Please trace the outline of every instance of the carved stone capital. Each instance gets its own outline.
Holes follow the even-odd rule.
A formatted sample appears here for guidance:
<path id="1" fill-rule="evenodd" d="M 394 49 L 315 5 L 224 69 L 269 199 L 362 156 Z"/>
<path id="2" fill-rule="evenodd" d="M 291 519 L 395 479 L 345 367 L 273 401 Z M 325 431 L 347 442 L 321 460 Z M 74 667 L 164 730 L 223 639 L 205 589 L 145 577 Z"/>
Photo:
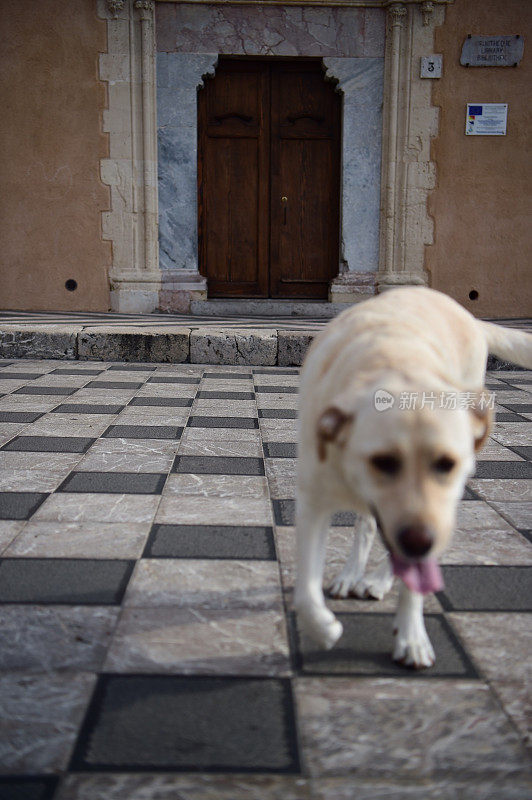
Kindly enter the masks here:
<path id="1" fill-rule="evenodd" d="M 427 27 L 430 23 L 433 11 L 434 11 L 434 3 L 430 0 L 424 0 L 421 6 L 421 10 L 423 18 L 423 25 Z"/>
<path id="2" fill-rule="evenodd" d="M 152 19 L 155 6 L 154 0 L 135 0 L 134 4 L 134 8 L 139 12 L 140 19 Z"/>
<path id="3" fill-rule="evenodd" d="M 407 10 L 406 6 L 400 3 L 397 3 L 389 6 L 388 11 L 389 18 L 391 22 L 392 27 L 397 26 L 402 27 L 403 21 L 407 15 Z"/>
<path id="4" fill-rule="evenodd" d="M 118 16 L 119 12 L 123 10 L 125 0 L 107 0 L 108 9 L 111 15 L 115 18 Z"/>

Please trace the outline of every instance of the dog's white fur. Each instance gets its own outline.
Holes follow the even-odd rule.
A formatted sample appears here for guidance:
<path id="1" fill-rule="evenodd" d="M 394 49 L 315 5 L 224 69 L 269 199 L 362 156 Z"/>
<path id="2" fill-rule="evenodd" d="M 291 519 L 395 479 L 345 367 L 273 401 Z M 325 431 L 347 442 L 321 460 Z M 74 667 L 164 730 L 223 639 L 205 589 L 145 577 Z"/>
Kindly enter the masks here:
<path id="1" fill-rule="evenodd" d="M 364 574 L 377 523 L 389 552 L 406 557 L 397 534 L 407 526 L 420 526 L 432 535 L 430 551 L 417 561 L 438 556 L 449 541 L 454 526 L 456 509 L 468 477 L 474 472 L 474 455 L 488 436 L 491 419 L 479 398 L 483 389 L 487 352 L 532 369 L 532 337 L 523 332 L 478 321 L 451 298 L 430 289 L 405 287 L 392 290 L 348 309 L 331 322 L 315 340 L 306 358 L 301 377 L 297 512 L 298 573 L 294 600 L 300 628 L 327 649 L 333 646 L 343 632 L 341 624 L 325 604 L 322 586 L 327 532 L 331 516 L 336 510 L 353 510 L 358 513 L 353 551 L 329 590 L 332 597 L 343 598 L 348 596 L 381 598 L 391 588 L 393 577 L 388 555 L 373 574 Z M 395 623 L 394 659 L 408 666 L 420 668 L 434 664 L 434 652 L 423 623 L 423 596 L 402 585 Z M 461 392 L 456 408 L 431 407 L 431 398 Z M 374 397 L 377 390 L 385 390 L 397 399 L 392 408 L 376 410 Z M 402 408 L 398 398 L 418 393 L 417 409 Z M 396 475 L 382 469 L 382 455 L 400 465 Z"/>

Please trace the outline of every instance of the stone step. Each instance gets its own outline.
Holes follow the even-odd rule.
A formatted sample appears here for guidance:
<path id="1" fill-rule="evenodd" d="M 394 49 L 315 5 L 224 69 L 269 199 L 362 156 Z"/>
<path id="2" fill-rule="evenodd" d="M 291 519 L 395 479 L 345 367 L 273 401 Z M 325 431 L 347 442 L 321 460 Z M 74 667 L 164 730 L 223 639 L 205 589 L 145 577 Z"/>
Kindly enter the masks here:
<path id="1" fill-rule="evenodd" d="M 191 301 L 191 313 L 197 316 L 222 317 L 260 317 L 291 318 L 315 320 L 327 320 L 334 317 L 347 308 L 349 304 L 312 301 L 303 301 L 260 299 L 210 299 L 206 301 Z"/>
<path id="2" fill-rule="evenodd" d="M 326 320 L 312 322 L 294 318 L 292 328 L 288 322 L 277 319 L 244 320 L 220 319 L 182 318 L 178 321 L 146 315 L 143 321 L 112 318 L 107 322 L 102 314 L 90 324 L 90 320 L 69 320 L 67 315 L 60 321 L 49 322 L 44 314 L 30 319 L 20 315 L 16 321 L 9 317 L 0 320 L 0 358 L 43 358 L 75 360 L 176 363 L 296 367 L 301 365 L 305 354 L 313 338 L 326 325 Z M 487 364 L 490 370 L 517 369 L 513 365 L 490 356 Z"/>

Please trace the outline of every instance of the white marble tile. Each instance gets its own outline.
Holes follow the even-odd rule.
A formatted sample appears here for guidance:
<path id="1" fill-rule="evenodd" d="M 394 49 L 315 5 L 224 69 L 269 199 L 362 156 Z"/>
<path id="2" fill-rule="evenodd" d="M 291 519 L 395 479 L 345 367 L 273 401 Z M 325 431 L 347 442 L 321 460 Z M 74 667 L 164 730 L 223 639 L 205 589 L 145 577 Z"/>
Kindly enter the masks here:
<path id="1" fill-rule="evenodd" d="M 245 561 L 205 559 L 143 559 L 138 562 L 127 588 L 124 605 L 130 607 L 143 607 L 171 606 L 176 608 L 207 609 L 245 609 L 280 610 L 282 606 L 278 567 L 275 562 L 249 560 Z"/>
<path id="2" fill-rule="evenodd" d="M 523 422 L 516 422 L 512 423 L 495 423 L 491 434 L 492 438 L 501 444 L 507 446 L 523 446 L 530 445 L 532 440 L 531 433 L 528 426 Z"/>
<path id="3" fill-rule="evenodd" d="M 173 524 L 196 524 L 211 525 L 215 524 L 244 525 L 272 525 L 271 506 L 267 499 L 246 498 L 244 503 L 237 497 L 217 497 L 214 501 L 211 497 L 163 495 L 155 519 L 156 523 Z"/>
<path id="4" fill-rule="evenodd" d="M 511 565 L 532 565 L 532 544 L 523 536 L 509 527 L 501 530 L 494 529 L 490 527 L 485 529 L 473 529 L 455 532 L 449 546 L 440 557 L 440 564 Z"/>
<path id="5" fill-rule="evenodd" d="M 96 675 L 89 672 L 52 672 L 41 675 L 26 674 L 17 671 L 0 674 L 1 719 L 0 760 L 4 772 L 14 774 L 49 774 L 65 770 L 96 681 Z"/>
<path id="6" fill-rule="evenodd" d="M 487 501 L 517 501 L 532 500 L 532 481 L 524 479 L 471 479 L 468 484 L 481 498 Z"/>
<path id="7" fill-rule="evenodd" d="M 131 521 L 125 522 L 85 522 L 45 521 L 36 520 L 34 515 L 20 534 L 3 553 L 3 557 L 78 558 L 109 558 L 132 559 L 141 557 L 149 532 L 150 526 L 148 521 L 142 522 Z"/>
<path id="8" fill-rule="evenodd" d="M 152 521 L 160 500 L 159 495 L 135 495 L 96 493 L 53 494 L 46 499 L 32 517 L 32 521 L 87 522 L 129 522 L 148 523 Z"/>
<path id="9" fill-rule="evenodd" d="M 76 471 L 120 472 L 149 473 L 167 473 L 171 468 L 174 458 L 174 453 L 151 453 L 143 452 L 139 453 L 125 452 L 96 452 L 91 451 L 77 464 Z"/>
<path id="10" fill-rule="evenodd" d="M 205 497 L 219 497 L 258 498 L 268 498 L 268 487 L 266 478 L 262 477 L 235 475 L 180 474 L 170 474 L 164 487 L 164 496 L 171 495 L 179 495 L 184 496 L 191 495 Z"/>
<path id="11" fill-rule="evenodd" d="M 104 669 L 113 672 L 143 672 L 154 673 L 245 675 L 290 675 L 289 653 L 284 615 L 280 610 L 173 608 L 125 608 L 112 641 Z"/>
<path id="12" fill-rule="evenodd" d="M 186 436 L 181 442 L 178 451 L 179 455 L 243 457 L 262 457 L 263 453 L 260 439 L 256 438 L 250 441 L 219 439 L 211 434 L 210 439 Z"/>
<path id="13" fill-rule="evenodd" d="M 66 474 L 73 469 L 83 456 L 78 453 L 58 453 L 52 452 L 48 453 L 5 451 L 0 452 L 0 470 L 8 472 L 19 470 L 30 470 L 60 472 L 64 470 Z"/>
<path id="14" fill-rule="evenodd" d="M 5 550 L 22 531 L 27 521 L 22 521 L 0 520 L 0 554 L 2 554 Z"/>
<path id="15" fill-rule="evenodd" d="M 483 501 L 461 501 L 458 506 L 457 514 L 456 529 L 465 531 L 469 530 L 478 529 L 510 530 L 510 527 L 492 507 Z"/>
<path id="16" fill-rule="evenodd" d="M 532 501 L 506 502 L 494 501 L 492 504 L 494 509 L 503 517 L 516 527 L 522 529 L 532 529 Z"/>
<path id="17" fill-rule="evenodd" d="M 29 469 L 15 469 L 8 471 L 0 471 L 0 491 L 39 492 L 53 492 L 66 477 L 71 470 L 67 467 L 59 470 L 51 468 L 47 470 Z"/>

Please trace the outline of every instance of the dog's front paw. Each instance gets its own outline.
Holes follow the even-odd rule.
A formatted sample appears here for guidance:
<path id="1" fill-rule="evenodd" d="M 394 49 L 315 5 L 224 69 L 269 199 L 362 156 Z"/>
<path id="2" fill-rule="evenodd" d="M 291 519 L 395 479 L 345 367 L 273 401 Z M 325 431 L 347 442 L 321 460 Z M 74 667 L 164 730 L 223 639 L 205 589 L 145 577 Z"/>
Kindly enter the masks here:
<path id="1" fill-rule="evenodd" d="M 374 574 L 370 574 L 360 579 L 356 584 L 352 593 L 357 597 L 363 599 L 369 599 L 382 600 L 391 588 L 393 581 L 393 576 L 387 575 L 383 575 L 379 572 Z"/>
<path id="2" fill-rule="evenodd" d="M 425 630 L 418 631 L 416 635 L 408 637 L 402 635 L 400 631 L 396 632 L 395 644 L 393 654 L 393 660 L 402 665 L 408 667 L 415 669 L 423 669 L 433 666 L 435 662 L 435 653 L 427 634 Z"/>
<path id="3" fill-rule="evenodd" d="M 300 631 L 309 637 L 321 647 L 325 649 L 331 649 L 341 636 L 343 632 L 343 626 L 329 610 L 325 608 L 311 613 L 307 611 L 299 611 L 297 616 Z"/>
<path id="4" fill-rule="evenodd" d="M 333 599 L 345 599 L 351 596 L 353 596 L 358 579 L 351 576 L 344 575 L 342 572 L 332 581 L 327 590 L 327 595 Z"/>

